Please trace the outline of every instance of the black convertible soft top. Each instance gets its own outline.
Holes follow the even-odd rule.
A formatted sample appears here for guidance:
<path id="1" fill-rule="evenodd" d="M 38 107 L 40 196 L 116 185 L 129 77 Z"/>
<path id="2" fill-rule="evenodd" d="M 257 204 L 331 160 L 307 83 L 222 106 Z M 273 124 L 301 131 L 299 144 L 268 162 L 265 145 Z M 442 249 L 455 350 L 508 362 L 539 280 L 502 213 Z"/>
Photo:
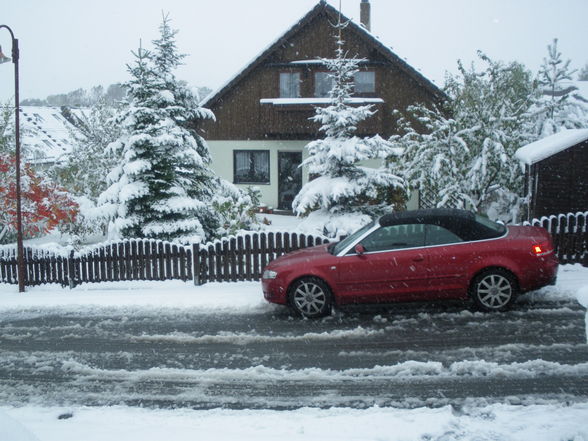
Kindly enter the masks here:
<path id="1" fill-rule="evenodd" d="M 474 240 L 480 240 L 501 237 L 506 231 L 506 227 L 476 215 L 470 211 L 464 210 L 444 208 L 430 209 L 397 212 L 382 216 L 379 220 L 381 226 L 403 225 L 410 224 L 426 224 L 439 226 L 445 228 L 467 241 Z"/>

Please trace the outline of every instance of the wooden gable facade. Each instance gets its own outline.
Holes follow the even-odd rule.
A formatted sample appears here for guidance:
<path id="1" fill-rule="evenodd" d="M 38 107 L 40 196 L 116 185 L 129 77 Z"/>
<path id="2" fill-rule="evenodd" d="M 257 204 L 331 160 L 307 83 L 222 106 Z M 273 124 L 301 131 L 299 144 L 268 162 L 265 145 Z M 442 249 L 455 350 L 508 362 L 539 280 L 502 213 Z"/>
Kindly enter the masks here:
<path id="1" fill-rule="evenodd" d="M 529 205 L 528 219 L 565 213 L 588 212 L 588 129 L 578 129 L 576 130 L 566 130 L 523 147 L 517 153 L 517 157 L 526 164 L 526 182 Z"/>
<path id="2" fill-rule="evenodd" d="M 263 201 L 268 205 L 285 209 L 308 176 L 294 171 L 301 161 L 304 147 L 309 141 L 321 137 L 318 124 L 310 120 L 317 106 L 328 105 L 323 83 L 328 71 L 321 59 L 334 58 L 336 46 L 334 23 L 339 20 L 339 11 L 321 0 L 313 9 L 223 87 L 200 103 L 214 112 L 217 121 L 208 121 L 200 128 L 210 147 L 215 171 L 224 178 L 239 185 L 255 185 L 261 188 Z M 342 35 L 348 55 L 362 60 L 359 66 L 363 83 L 359 85 L 357 77 L 353 102 L 359 105 L 372 104 L 376 114 L 360 124 L 356 133 L 360 136 L 379 134 L 386 139 L 397 131 L 393 110 L 402 110 L 415 103 L 436 104 L 446 98 L 438 88 L 384 45 L 362 25 L 350 21 Z M 250 179 L 238 178 L 240 164 L 249 163 L 253 170 L 255 162 L 267 157 L 268 164 L 258 173 L 249 173 Z M 247 151 L 262 150 L 265 156 L 247 157 Z"/>

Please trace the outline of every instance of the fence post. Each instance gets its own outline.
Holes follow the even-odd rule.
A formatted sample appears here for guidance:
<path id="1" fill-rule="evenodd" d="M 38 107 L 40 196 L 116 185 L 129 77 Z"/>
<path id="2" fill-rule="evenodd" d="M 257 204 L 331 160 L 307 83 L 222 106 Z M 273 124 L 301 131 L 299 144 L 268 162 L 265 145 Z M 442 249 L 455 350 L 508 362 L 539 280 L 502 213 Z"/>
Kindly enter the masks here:
<path id="1" fill-rule="evenodd" d="M 71 250 L 69 256 L 67 263 L 68 269 L 68 276 L 69 288 L 72 289 L 76 286 L 75 279 L 75 275 L 74 254 L 74 250 Z"/>
<path id="2" fill-rule="evenodd" d="M 195 243 L 194 242 L 192 251 L 193 265 L 193 271 L 194 285 L 198 286 L 201 284 L 200 281 L 200 258 L 199 253 L 200 245 L 199 243 Z"/>

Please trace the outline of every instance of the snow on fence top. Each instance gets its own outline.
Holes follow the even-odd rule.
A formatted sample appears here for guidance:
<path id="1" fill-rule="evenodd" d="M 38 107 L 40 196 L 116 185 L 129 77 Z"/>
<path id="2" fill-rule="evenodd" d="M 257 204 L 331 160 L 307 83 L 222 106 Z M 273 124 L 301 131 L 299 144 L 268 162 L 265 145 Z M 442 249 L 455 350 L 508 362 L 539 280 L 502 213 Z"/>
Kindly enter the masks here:
<path id="1" fill-rule="evenodd" d="M 538 162 L 588 139 L 588 129 L 572 129 L 568 130 L 563 130 L 555 134 L 539 140 L 518 149 L 515 155 L 516 158 L 527 165 L 532 165 Z"/>

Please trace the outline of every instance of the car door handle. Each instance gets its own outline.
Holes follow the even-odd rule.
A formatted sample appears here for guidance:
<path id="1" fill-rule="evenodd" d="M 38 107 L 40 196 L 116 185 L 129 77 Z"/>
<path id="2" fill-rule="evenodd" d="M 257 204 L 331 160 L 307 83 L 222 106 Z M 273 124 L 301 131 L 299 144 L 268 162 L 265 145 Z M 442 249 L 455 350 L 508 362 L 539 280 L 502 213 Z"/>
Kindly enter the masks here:
<path id="1" fill-rule="evenodd" d="M 421 262 L 425 260 L 424 256 L 420 255 L 413 258 L 414 263 L 415 262 Z"/>

